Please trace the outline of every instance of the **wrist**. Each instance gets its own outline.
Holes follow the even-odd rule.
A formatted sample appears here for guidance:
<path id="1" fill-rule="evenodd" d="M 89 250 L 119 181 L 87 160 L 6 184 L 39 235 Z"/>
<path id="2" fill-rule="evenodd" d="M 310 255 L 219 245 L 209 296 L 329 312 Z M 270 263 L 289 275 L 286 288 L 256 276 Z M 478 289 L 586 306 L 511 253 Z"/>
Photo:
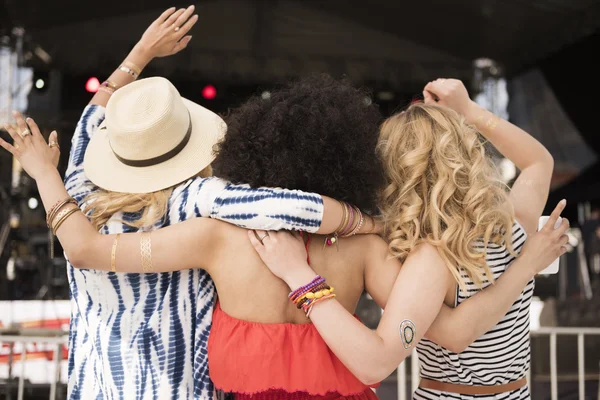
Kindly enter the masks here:
<path id="1" fill-rule="evenodd" d="M 525 284 L 535 277 L 537 273 L 538 269 L 536 268 L 538 261 L 529 259 L 525 253 L 525 255 L 521 254 L 514 263 L 518 264 L 516 269 L 519 273 L 519 277 L 523 280 Z"/>
<path id="2" fill-rule="evenodd" d="M 307 284 L 318 275 L 312 270 L 308 264 L 304 263 L 304 265 L 297 267 L 291 267 L 289 273 L 282 278 L 290 288 L 293 291 Z"/>
<path id="3" fill-rule="evenodd" d="M 146 67 L 148 63 L 152 61 L 154 57 L 151 51 L 142 44 L 138 42 L 131 51 L 126 58 L 126 60 L 132 62 L 137 66 L 142 69 Z"/>
<path id="4" fill-rule="evenodd" d="M 479 120 L 483 119 L 484 115 L 487 111 L 486 109 L 475 102 L 475 101 L 471 100 L 465 111 L 464 116 L 469 123 L 475 125 L 477 124 Z"/>
<path id="5" fill-rule="evenodd" d="M 41 166 L 33 173 L 31 175 L 32 178 L 37 181 L 41 179 L 45 179 L 51 175 L 54 174 L 58 174 L 58 170 L 57 169 L 54 165 L 50 163 L 51 164 L 45 164 Z"/>

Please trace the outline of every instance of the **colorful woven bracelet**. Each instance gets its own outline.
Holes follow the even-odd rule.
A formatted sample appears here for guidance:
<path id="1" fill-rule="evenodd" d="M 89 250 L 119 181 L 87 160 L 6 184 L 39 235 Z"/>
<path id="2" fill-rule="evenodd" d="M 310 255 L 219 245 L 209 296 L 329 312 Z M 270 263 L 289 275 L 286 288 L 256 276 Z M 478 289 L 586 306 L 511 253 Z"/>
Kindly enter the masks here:
<path id="1" fill-rule="evenodd" d="M 312 281 L 305 285 L 298 288 L 290 293 L 288 296 L 292 301 L 318 284 L 325 282 L 325 279 L 318 275 L 312 280 Z"/>

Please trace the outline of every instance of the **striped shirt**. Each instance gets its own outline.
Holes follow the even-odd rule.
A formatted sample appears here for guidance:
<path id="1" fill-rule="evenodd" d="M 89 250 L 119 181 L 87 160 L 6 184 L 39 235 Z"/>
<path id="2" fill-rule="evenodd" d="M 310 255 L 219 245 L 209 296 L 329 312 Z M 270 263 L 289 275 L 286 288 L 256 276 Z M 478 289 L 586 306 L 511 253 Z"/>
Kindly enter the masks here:
<path id="1" fill-rule="evenodd" d="M 114 273 L 105 271 L 76 269 L 68 263 L 67 269 L 71 295 L 71 315 L 68 369 L 68 399 L 212 399 L 213 387 L 208 375 L 207 340 L 211 325 L 215 294 L 213 282 L 205 271 L 197 269 L 155 274 Z M 167 217 L 155 229 L 195 217 L 208 216 L 253 229 L 299 229 L 314 233 L 322 221 L 323 203 L 319 195 L 290 190 L 262 188 L 252 189 L 245 185 L 234 185 L 216 178 L 193 178 L 183 183 L 174 190 L 169 202 Z M 82 205 L 86 195 L 96 189 L 84 174 L 83 159 L 89 140 L 103 120 L 105 112 L 103 107 L 91 105 L 85 109 L 75 132 L 65 182 L 68 192 Z M 118 221 L 135 220 L 139 215 L 126 213 L 115 215 L 101 231 L 107 234 L 138 231 Z"/>
<path id="2" fill-rule="evenodd" d="M 460 354 L 454 353 L 427 339 L 423 339 L 417 346 L 420 364 L 420 375 L 424 378 L 443 382 L 466 385 L 489 385 L 504 384 L 524 378 L 530 366 L 529 315 L 535 281 L 531 279 L 507 313 L 496 326 L 475 341 Z M 521 389 L 495 395 L 461 395 L 418 388 L 412 399 L 423 400 L 453 399 L 468 400 L 472 399 L 499 400 L 530 399 L 528 387 L 526 386 Z M 496 279 L 510 266 L 515 259 L 504 246 L 488 245 L 486 259 Z M 458 305 L 481 290 L 463 272 L 462 276 L 466 284 L 466 290 L 457 289 L 456 304 Z M 516 222 L 513 226 L 513 248 L 516 254 L 519 254 L 526 240 L 526 233 L 520 225 Z M 483 250 L 483 243 L 479 243 L 475 246 Z M 484 287 L 490 284 L 486 281 Z"/>

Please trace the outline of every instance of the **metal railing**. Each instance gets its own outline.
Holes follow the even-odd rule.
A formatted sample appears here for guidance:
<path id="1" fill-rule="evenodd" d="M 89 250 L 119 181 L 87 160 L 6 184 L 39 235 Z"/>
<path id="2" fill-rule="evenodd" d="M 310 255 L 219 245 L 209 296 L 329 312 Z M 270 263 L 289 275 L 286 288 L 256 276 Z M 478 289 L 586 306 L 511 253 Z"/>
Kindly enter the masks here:
<path id="1" fill-rule="evenodd" d="M 558 382 L 557 359 L 557 336 L 561 335 L 570 336 L 577 336 L 578 372 L 578 388 L 580 400 L 585 400 L 585 336 L 600 336 L 600 328 L 579 328 L 543 327 L 531 331 L 531 336 L 549 336 L 550 364 L 551 400 L 558 400 Z M 402 362 L 397 370 L 397 396 L 398 400 L 407 400 L 406 391 L 407 384 L 406 369 L 406 362 Z M 419 381 L 419 365 L 416 350 L 413 351 L 410 357 L 411 367 L 411 394 L 417 389 Z M 532 390 L 531 379 L 531 367 L 529 367 L 527 377 L 530 391 Z M 600 400 L 600 383 L 599 385 L 598 400 Z"/>
<path id="2" fill-rule="evenodd" d="M 549 336 L 551 396 L 551 400 L 558 400 L 557 344 L 557 335 L 577 336 L 578 368 L 578 378 L 579 400 L 585 400 L 585 336 L 600 336 L 600 328 L 563 328 L 553 327 L 551 328 L 540 328 L 531 331 L 531 336 Z M 49 400 L 56 400 L 57 385 L 60 381 L 62 354 L 62 348 L 68 341 L 67 336 L 52 337 L 36 336 L 0 335 L 0 346 L 8 342 L 11 347 L 11 356 L 9 360 L 9 379 L 12 378 L 12 350 L 15 344 L 22 344 L 23 349 L 20 355 L 20 368 L 17 400 L 23 400 L 25 381 L 25 371 L 27 352 L 27 344 L 38 343 L 54 345 L 53 359 L 55 375 L 50 384 Z M 407 385 L 406 362 L 402 362 L 397 369 L 397 400 L 407 400 L 406 389 Z M 419 365 L 417 353 L 414 349 L 410 358 L 411 368 L 411 393 L 417 389 L 419 380 Z M 531 387 L 531 368 L 529 368 L 527 377 Z M 599 388 L 598 399 L 600 400 L 600 386 Z"/>
<path id="3" fill-rule="evenodd" d="M 60 364 L 62 360 L 62 348 L 69 341 L 66 335 L 57 337 L 39 336 L 0 335 L 0 347 L 6 343 L 10 344 L 9 367 L 9 371 L 8 375 L 9 382 L 12 378 L 13 357 L 15 344 L 22 344 L 22 351 L 20 355 L 20 365 L 17 400 L 23 400 L 25 384 L 25 372 L 27 352 L 27 344 L 41 344 L 54 345 L 53 358 L 55 375 L 50 384 L 50 389 L 49 400 L 56 400 L 57 385 L 60 381 L 61 368 Z M 11 395 L 7 392 L 7 397 Z"/>

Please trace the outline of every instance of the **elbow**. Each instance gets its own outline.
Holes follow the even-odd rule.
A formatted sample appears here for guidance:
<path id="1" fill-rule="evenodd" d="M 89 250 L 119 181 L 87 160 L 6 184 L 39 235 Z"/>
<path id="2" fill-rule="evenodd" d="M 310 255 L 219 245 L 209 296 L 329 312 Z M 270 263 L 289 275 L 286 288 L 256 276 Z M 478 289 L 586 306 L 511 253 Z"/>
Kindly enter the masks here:
<path id="1" fill-rule="evenodd" d="M 366 370 L 357 371 L 355 375 L 362 383 L 366 385 L 371 386 L 375 385 L 381 382 L 385 379 L 392 373 L 394 368 L 388 368 L 382 365 L 374 366 Z"/>
<path id="2" fill-rule="evenodd" d="M 552 172 L 554 168 L 554 159 L 550 152 L 546 149 L 545 148 L 544 164 L 546 164 L 549 168 Z"/>
<path id="3" fill-rule="evenodd" d="M 477 340 L 479 336 L 474 330 L 469 332 L 463 332 L 463 334 L 455 335 L 451 335 L 450 340 L 442 344 L 442 346 L 454 353 L 459 354 L 463 352 L 467 348 L 476 340 Z"/>
<path id="4" fill-rule="evenodd" d="M 90 253 L 82 246 L 81 247 L 77 247 L 69 250 L 65 249 L 65 251 L 68 261 L 74 268 L 79 269 L 88 269 L 88 265 L 87 265 L 89 257 L 85 255 Z"/>
<path id="5" fill-rule="evenodd" d="M 462 353 L 472 342 L 467 343 L 467 340 L 458 340 L 449 344 L 446 348 L 452 352 L 458 354 Z"/>

